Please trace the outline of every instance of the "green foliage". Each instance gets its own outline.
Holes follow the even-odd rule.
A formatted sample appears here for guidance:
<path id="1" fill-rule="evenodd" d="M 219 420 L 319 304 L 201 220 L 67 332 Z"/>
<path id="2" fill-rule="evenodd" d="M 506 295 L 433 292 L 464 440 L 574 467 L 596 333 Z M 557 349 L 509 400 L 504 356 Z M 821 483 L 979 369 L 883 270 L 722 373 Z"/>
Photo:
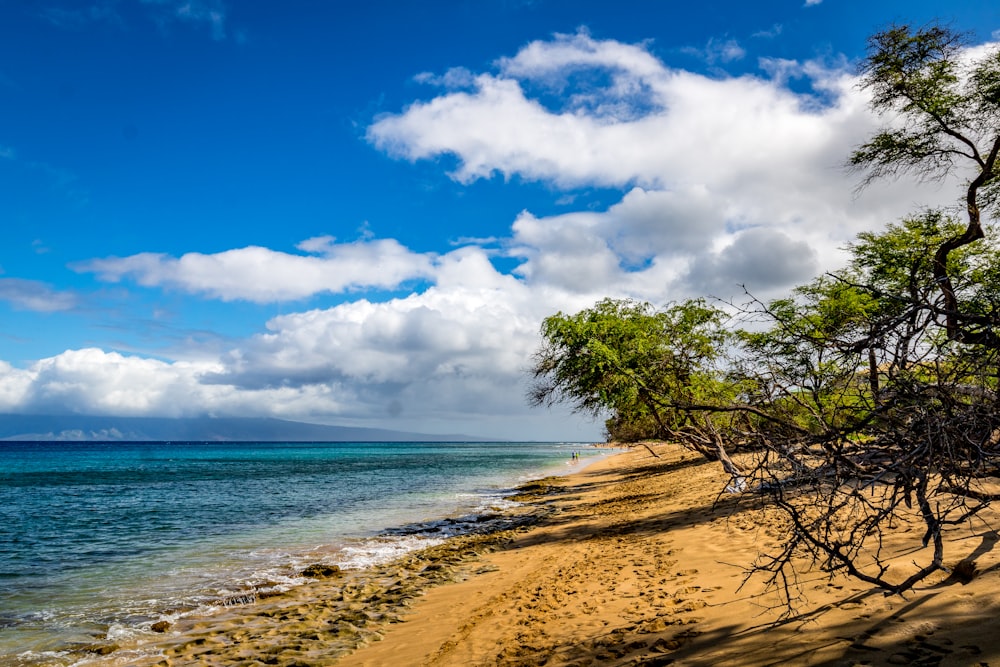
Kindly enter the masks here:
<path id="1" fill-rule="evenodd" d="M 962 229 L 959 222 L 937 211 L 926 211 L 877 232 L 863 232 L 848 248 L 853 256 L 847 268 L 794 289 L 792 297 L 775 300 L 760 309 L 771 326 L 763 331 L 742 332 L 744 374 L 772 379 L 764 400 L 758 402 L 762 408 L 773 408 L 773 399 L 780 395 L 786 415 L 797 414 L 796 423 L 812 432 L 850 432 L 852 424 L 867 425 L 879 402 L 875 393 L 887 391 L 886 381 L 920 369 L 923 381 L 930 381 L 929 368 L 954 372 L 956 355 L 976 355 L 976 347 L 948 345 L 940 323 L 942 306 L 932 268 L 935 248 Z M 949 269 L 964 278 L 956 284 L 957 302 L 970 329 L 978 312 L 986 320 L 994 319 L 1000 299 L 997 279 L 1000 275 L 1000 254 L 992 243 L 964 246 L 949 256 Z"/>
<path id="2" fill-rule="evenodd" d="M 826 570 L 846 570 L 853 576 L 891 591 L 904 591 L 942 566 L 945 528 L 965 523 L 992 499 L 979 491 L 981 478 L 1000 475 L 997 378 L 1000 350 L 990 332 L 998 324 L 1000 253 L 987 227 L 984 240 L 955 247 L 947 256 L 947 270 L 955 276 L 951 305 L 942 294 L 935 264 L 939 248 L 963 229 L 961 223 L 936 211 L 927 211 L 878 232 L 863 232 L 850 247 L 852 260 L 847 268 L 797 288 L 791 297 L 758 306 L 758 312 L 770 325 L 766 330 L 742 334 L 740 371 L 756 384 L 756 392 L 744 400 L 771 418 L 757 421 L 754 436 L 765 453 L 754 473 L 795 527 L 782 553 L 760 562 L 757 569 L 782 579 L 790 567 L 790 553 L 809 554 Z M 885 533 L 910 521 L 924 524 L 923 546 L 933 542 L 933 553 L 921 567 L 904 577 L 889 576 L 882 552 Z M 947 336 L 948 317 L 960 323 L 968 338 Z M 788 426 L 800 427 L 802 434 L 790 437 Z"/>
<path id="3" fill-rule="evenodd" d="M 862 64 L 863 83 L 872 95 L 871 107 L 879 113 L 892 112 L 899 114 L 905 122 L 905 126 L 885 128 L 853 152 L 850 161 L 852 165 L 869 169 L 871 178 L 893 175 L 902 170 L 915 169 L 928 176 L 943 176 L 962 154 L 969 155 L 976 147 L 955 134 L 972 127 L 990 107 L 971 80 L 967 83 L 959 57 L 963 36 L 941 26 L 930 26 L 917 31 L 903 24 L 878 33 L 869 39 L 869 56 Z M 981 77 L 990 81 L 993 69 L 984 65 Z"/>
<path id="4" fill-rule="evenodd" d="M 806 554 L 827 571 L 839 570 L 889 591 L 903 592 L 943 566 L 944 531 L 967 522 L 1000 495 L 983 492 L 983 479 L 1000 479 L 1000 252 L 992 228 L 982 220 L 1000 198 L 1000 48 L 969 57 L 962 49 L 962 36 L 946 28 L 897 26 L 874 35 L 860 73 L 875 112 L 891 115 L 891 123 L 852 153 L 849 163 L 872 179 L 912 171 L 923 177 L 966 176 L 962 218 L 929 209 L 876 232 L 862 232 L 848 248 L 852 259 L 845 269 L 818 278 L 769 303 L 753 300 L 741 310 L 743 319 L 760 318 L 752 329 L 726 332 L 724 314 L 699 299 L 657 310 L 649 304 L 608 299 L 575 315 L 558 314 L 544 321 L 542 346 L 535 359 L 531 400 L 538 405 L 566 402 L 585 412 L 608 415 L 607 431 L 618 439 L 666 437 L 720 460 L 741 487 L 767 492 L 792 525 L 780 552 L 754 566 L 791 599 L 789 583 L 796 556 Z M 907 577 L 883 552 L 887 532 L 915 524 L 923 526 L 922 546 L 933 545 L 932 553 Z M 744 474 L 724 451 L 734 445 L 744 447 L 753 468 Z"/>
<path id="5" fill-rule="evenodd" d="M 633 443 L 645 440 L 654 440 L 663 438 L 662 428 L 644 406 L 636 406 L 637 411 L 617 413 L 605 421 L 605 434 L 609 442 Z"/>
<path id="6" fill-rule="evenodd" d="M 880 114 L 891 114 L 895 122 L 853 152 L 849 162 L 853 167 L 867 171 L 867 181 L 908 171 L 916 171 L 920 176 L 936 178 L 955 173 L 956 164 L 968 169 L 964 200 L 967 219 L 965 227 L 939 243 L 932 254 L 933 279 L 942 298 L 941 310 L 946 322 L 945 335 L 950 340 L 994 346 L 1000 344 L 1000 337 L 961 310 L 955 285 L 963 276 L 954 272 L 950 254 L 985 237 L 981 212 L 997 208 L 1000 190 L 1000 51 L 993 49 L 971 61 L 961 50 L 963 36 L 939 25 L 914 30 L 908 26 L 897 26 L 872 36 L 868 55 L 861 68 L 863 84 L 872 94 L 871 107 Z"/>
<path id="7" fill-rule="evenodd" d="M 910 295 L 914 289 L 925 295 L 933 280 L 932 269 L 934 252 L 944 241 L 961 233 L 963 225 L 939 211 L 927 210 L 922 215 L 909 217 L 899 223 L 889 224 L 883 232 L 863 232 L 858 235 L 857 241 L 848 247 L 852 255 L 851 268 L 866 287 L 890 294 Z M 952 257 L 954 272 L 967 267 L 959 265 L 958 257 Z"/>
<path id="8" fill-rule="evenodd" d="M 702 300 L 693 300 L 658 310 L 650 304 L 626 300 L 605 299 L 592 307 L 574 315 L 558 314 L 545 319 L 542 326 L 543 346 L 535 355 L 532 373 L 536 380 L 528 396 L 534 405 L 549 405 L 559 402 L 570 403 L 576 410 L 593 414 L 610 414 L 616 433 L 634 433 L 636 438 L 661 437 L 683 425 L 686 418 L 670 405 L 697 401 L 717 392 L 714 364 L 728 336 L 722 325 L 723 313 Z"/>

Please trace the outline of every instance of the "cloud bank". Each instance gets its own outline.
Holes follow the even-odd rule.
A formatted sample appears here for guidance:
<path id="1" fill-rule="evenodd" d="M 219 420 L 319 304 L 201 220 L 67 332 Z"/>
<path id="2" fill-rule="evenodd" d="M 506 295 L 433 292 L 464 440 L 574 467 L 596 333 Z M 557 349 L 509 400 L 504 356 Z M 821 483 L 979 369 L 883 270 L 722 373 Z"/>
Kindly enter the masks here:
<path id="1" fill-rule="evenodd" d="M 527 411 L 524 399 L 524 372 L 537 345 L 540 320 L 556 311 L 573 312 L 605 296 L 632 297 L 658 303 L 705 295 L 727 298 L 748 289 L 766 299 L 842 263 L 842 247 L 862 230 L 876 229 L 920 205 L 940 204 L 950 189 L 920 192 L 906 183 L 877 185 L 858 198 L 855 179 L 841 168 L 848 153 L 877 127 L 854 77 L 841 64 L 763 60 L 758 76 L 707 76 L 665 66 L 645 45 L 602 40 L 582 32 L 531 43 L 481 74 L 462 69 L 416 75 L 432 94 L 371 123 L 366 136 L 372 147 L 402 161 L 454 159 L 451 178 L 462 185 L 491 177 L 539 182 L 553 189 L 553 200 L 596 187 L 617 189 L 620 199 L 602 210 L 578 210 L 548 216 L 525 210 L 511 222 L 509 235 L 486 248 L 473 239 L 445 254 L 417 253 L 391 238 L 342 243 L 326 236 L 304 240 L 294 253 L 254 246 L 212 254 L 192 252 L 176 257 L 153 253 L 89 260 L 73 267 L 108 281 L 176 291 L 224 301 L 288 302 L 325 294 L 347 295 L 341 304 L 273 317 L 258 335 L 238 342 L 211 363 L 183 357 L 162 361 L 94 349 L 74 350 L 19 368 L 0 365 L 0 411 L 177 415 L 262 415 L 429 431 L 458 431 L 500 437 L 564 437 L 567 422 Z M 718 62 L 744 56 L 737 43 L 715 42 L 705 50 Z M 0 298 L 26 298 L 31 286 L 0 283 Z M 406 295 L 378 301 L 369 291 L 402 290 Z"/>

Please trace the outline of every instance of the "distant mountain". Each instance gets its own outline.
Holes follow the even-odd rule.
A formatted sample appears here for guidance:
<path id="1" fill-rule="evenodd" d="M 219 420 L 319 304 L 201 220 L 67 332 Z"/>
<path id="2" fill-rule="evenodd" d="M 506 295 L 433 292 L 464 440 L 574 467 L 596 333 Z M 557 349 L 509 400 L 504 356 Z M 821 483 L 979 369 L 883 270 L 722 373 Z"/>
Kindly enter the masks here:
<path id="1" fill-rule="evenodd" d="M 333 426 L 266 418 L 157 418 L 82 416 L 78 415 L 58 416 L 0 414 L 0 440 L 151 441 L 197 441 L 318 442 L 483 441 L 487 439 L 455 434 L 435 435 L 379 429 Z"/>

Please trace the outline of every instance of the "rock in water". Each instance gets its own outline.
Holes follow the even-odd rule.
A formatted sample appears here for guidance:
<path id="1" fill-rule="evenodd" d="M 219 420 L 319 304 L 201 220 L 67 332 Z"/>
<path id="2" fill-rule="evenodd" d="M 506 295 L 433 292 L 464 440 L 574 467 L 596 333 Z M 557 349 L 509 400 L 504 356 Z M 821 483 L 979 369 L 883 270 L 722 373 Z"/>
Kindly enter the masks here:
<path id="1" fill-rule="evenodd" d="M 166 621 L 159 621 L 152 624 L 150 628 L 153 632 L 162 633 L 166 632 L 171 626 L 170 622 Z"/>
<path id="2" fill-rule="evenodd" d="M 313 564 L 306 568 L 301 572 L 301 576 L 312 578 L 328 578 L 336 575 L 341 572 L 340 567 L 335 565 Z"/>

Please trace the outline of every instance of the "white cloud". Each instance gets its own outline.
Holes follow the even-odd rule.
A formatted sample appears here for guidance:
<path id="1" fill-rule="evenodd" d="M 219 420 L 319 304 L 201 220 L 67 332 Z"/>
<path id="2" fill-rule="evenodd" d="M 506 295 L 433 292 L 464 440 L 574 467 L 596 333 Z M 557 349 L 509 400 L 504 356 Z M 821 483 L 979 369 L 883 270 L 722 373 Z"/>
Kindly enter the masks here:
<path id="1" fill-rule="evenodd" d="M 261 415 L 428 432 L 460 432 L 501 437 L 574 437 L 572 426 L 552 431 L 551 415 L 526 408 L 524 367 L 536 346 L 539 320 L 561 307 L 576 309 L 592 302 L 595 295 L 569 301 L 550 289 L 533 290 L 519 280 L 496 271 L 483 250 L 467 246 L 442 257 L 437 285 L 421 293 L 380 303 L 358 300 L 331 308 L 283 315 L 267 322 L 267 331 L 243 341 L 213 362 L 167 362 L 94 349 L 68 351 L 20 370 L 0 363 L 0 411 L 14 412 L 173 416 L 216 415 Z M 576 426 L 593 434 L 594 427 L 585 422 Z"/>
<path id="2" fill-rule="evenodd" d="M 668 68 L 643 46 L 596 40 L 583 32 L 530 44 L 486 74 L 460 70 L 419 78 L 443 87 L 435 97 L 379 119 L 368 130 L 372 144 L 398 157 L 417 161 L 449 154 L 458 158 L 454 178 L 462 183 L 499 175 L 539 181 L 551 187 L 563 206 L 574 205 L 575 188 L 619 187 L 621 199 L 602 210 L 579 210 L 545 216 L 526 209 L 513 221 L 507 238 L 467 239 L 470 244 L 439 255 L 417 253 L 393 240 L 367 238 L 345 244 L 325 235 L 302 241 L 297 254 L 256 247 L 176 257 L 149 253 L 90 261 L 77 267 L 111 281 L 128 280 L 230 300 L 293 300 L 324 292 L 398 288 L 410 281 L 422 281 L 408 296 L 377 303 L 361 297 L 332 308 L 290 313 L 267 322 L 265 331 L 235 343 L 215 360 L 162 362 L 95 350 L 69 351 L 21 370 L 0 364 L 0 406 L 23 411 L 62 404 L 68 410 L 129 414 L 256 414 L 433 432 L 459 431 L 504 437 L 558 435 L 553 419 L 524 405 L 524 372 L 537 345 L 540 320 L 557 311 L 574 312 L 605 296 L 630 296 L 657 303 L 710 294 L 724 298 L 741 293 L 741 283 L 763 297 L 777 295 L 844 260 L 840 248 L 860 231 L 877 229 L 920 205 L 950 202 L 952 187 L 921 188 L 905 182 L 876 185 L 857 199 L 854 178 L 841 168 L 848 152 L 878 126 L 846 69 L 817 62 L 762 60 L 764 75 L 714 78 Z M 497 251 L 519 262 L 510 273 L 498 271 L 489 260 Z M 601 88 L 578 86 L 580 81 L 605 81 Z M 604 76 L 572 76 L 594 70 Z"/>
<path id="3" fill-rule="evenodd" d="M 875 228 L 911 210 L 916 202 L 931 204 L 947 201 L 948 189 L 919 191 L 911 184 L 877 184 L 860 201 L 855 197 L 856 178 L 843 169 L 849 150 L 870 135 L 878 125 L 845 62 L 761 60 L 765 76 L 713 78 L 666 67 L 643 46 L 596 40 L 583 32 L 530 44 L 513 57 L 499 60 L 496 73 L 477 74 L 474 89 L 445 93 L 374 122 L 367 136 L 377 146 L 395 156 L 417 161 L 450 153 L 459 161 L 452 177 L 462 183 L 499 174 L 544 182 L 561 188 L 620 187 L 627 193 L 606 211 L 579 211 L 540 219 L 527 210 L 515 221 L 508 253 L 524 261 L 517 271 L 531 286 L 546 285 L 572 293 L 589 292 L 601 284 L 608 293 L 632 293 L 655 301 L 687 297 L 707 287 L 755 283 L 773 293 L 809 277 L 805 272 L 831 269 L 844 259 L 839 249 L 859 231 Z M 570 75 L 586 68 L 612 73 L 608 84 L 600 90 L 572 88 L 578 78 Z M 564 108 L 549 108 L 528 93 L 539 80 L 569 102 Z M 765 237 L 776 242 L 767 258 L 747 244 Z M 786 84 L 792 78 L 807 82 L 810 94 L 793 92 Z M 738 266 L 749 273 L 741 282 L 731 269 Z M 571 103 L 584 96 L 589 104 Z"/>
<path id="4" fill-rule="evenodd" d="M 779 82 L 748 76 L 720 80 L 668 68 L 640 47 L 595 41 L 584 33 L 545 44 L 533 43 L 512 59 L 501 61 L 499 74 L 478 74 L 473 91 L 450 92 L 425 102 L 417 102 L 402 113 L 382 117 L 369 128 L 368 137 L 378 147 L 398 157 L 417 161 L 451 153 L 460 161 L 453 178 L 464 183 L 498 174 L 554 183 L 561 188 L 639 185 L 648 188 L 667 188 L 683 182 L 700 182 L 720 176 L 731 179 L 761 172 L 761 161 L 767 159 L 768 171 L 799 172 L 803 162 L 815 163 L 819 153 L 842 160 L 845 150 L 843 125 L 854 118 L 843 105 L 819 109 L 815 99 L 792 93 Z M 615 72 L 611 82 L 605 89 L 562 90 L 564 100 L 588 98 L 592 102 L 553 110 L 526 96 L 523 79 L 547 79 L 552 87 L 569 86 L 568 72 L 589 66 Z M 853 81 L 847 73 L 816 68 L 801 70 L 844 97 L 858 97 L 849 90 Z"/>
<path id="5" fill-rule="evenodd" d="M 404 281 L 431 277 L 434 259 L 432 255 L 414 253 L 392 239 L 336 243 L 332 237 L 318 237 L 301 242 L 297 248 L 312 255 L 294 255 L 254 246 L 212 254 L 188 253 L 178 258 L 156 253 L 143 253 L 127 257 L 98 259 L 73 265 L 77 271 L 96 273 L 101 280 L 117 282 L 130 277 L 146 287 L 163 286 L 206 295 L 228 301 L 243 300 L 261 303 L 302 299 L 320 293 L 334 293 L 363 288 L 395 289 Z"/>
<path id="6" fill-rule="evenodd" d="M 66 351 L 56 356 L 40 360 L 21 370 L 0 361 L 0 411 L 41 414 L 83 414 L 179 417 L 213 415 L 277 415 L 332 414 L 342 409 L 328 386 L 307 386 L 296 388 L 277 387 L 252 390 L 203 381 L 205 375 L 219 372 L 223 368 L 217 363 L 168 362 L 91 348 Z"/>
<path id="7" fill-rule="evenodd" d="M 605 69 L 614 75 L 613 84 L 609 89 L 610 93 L 632 90 L 636 81 L 652 80 L 660 76 L 663 70 L 663 64 L 642 45 L 632 45 L 610 40 L 594 40 L 584 29 L 572 35 L 558 34 L 550 41 L 533 41 L 523 48 L 513 57 L 498 59 L 498 66 L 503 76 L 507 77 L 536 80 L 548 80 L 554 83 L 563 81 L 567 71 L 586 69 Z"/>
<path id="8" fill-rule="evenodd" d="M 471 71 L 463 67 L 449 69 L 444 75 L 439 76 L 429 72 L 424 72 L 414 76 L 414 81 L 424 84 L 438 86 L 453 90 L 458 89 L 470 88 L 474 86 L 475 76 Z"/>
<path id="9" fill-rule="evenodd" d="M 16 369 L 6 365 L 0 366 L 0 406 L 5 412 L 74 413 L 146 414 L 151 408 L 165 415 L 178 414 L 177 408 L 170 408 L 170 402 L 163 395 L 165 389 L 177 383 L 179 366 L 155 360 L 130 357 L 89 348 L 67 351 L 57 356 L 38 361 L 26 369 Z M 180 394 L 177 406 L 182 406 L 190 399 Z"/>
<path id="10" fill-rule="evenodd" d="M 735 39 L 728 39 L 724 41 L 720 41 L 711 39 L 706 48 L 710 63 L 719 62 L 727 63 L 742 59 L 746 55 L 746 51 L 739 44 Z"/>
<path id="11" fill-rule="evenodd" d="M 662 302 L 676 298 L 682 286 L 691 258 L 710 251 L 718 238 L 727 232 L 726 212 L 704 187 L 693 186 L 673 191 L 633 189 L 605 212 L 576 212 L 539 219 L 525 211 L 515 220 L 509 254 L 525 261 L 515 270 L 534 286 L 543 285 L 557 288 L 573 294 L 602 294 L 634 297 Z"/>
<path id="12" fill-rule="evenodd" d="M 17 278 L 0 278 L 0 301 L 5 301 L 18 309 L 40 312 L 51 312 L 69 310 L 77 304 L 77 297 L 69 292 L 55 290 L 52 286 L 36 281 Z"/>
<path id="13" fill-rule="evenodd" d="M 710 65 L 714 65 L 718 63 L 728 63 L 740 60 L 746 55 L 745 49 L 734 39 L 726 39 L 710 38 L 704 48 L 691 48 L 683 49 L 683 51 L 700 58 Z"/>
<path id="14" fill-rule="evenodd" d="M 539 320 L 549 309 L 526 285 L 510 276 L 498 273 L 481 249 L 466 247 L 443 256 L 436 285 L 421 293 L 379 304 L 361 300 L 331 308 L 279 316 L 267 324 L 269 332 L 250 339 L 226 358 L 225 369 L 214 380 L 249 387 L 291 386 L 323 382 L 341 382 L 390 392 L 455 375 L 503 378 L 503 384 L 517 381 L 526 356 L 537 341 L 535 336 Z M 423 401 L 434 398 L 420 389 L 414 394 Z"/>
<path id="15" fill-rule="evenodd" d="M 783 31 L 783 25 L 779 23 L 774 23 L 770 29 L 758 31 L 751 36 L 757 38 L 769 39 L 777 37 L 781 35 Z"/>

